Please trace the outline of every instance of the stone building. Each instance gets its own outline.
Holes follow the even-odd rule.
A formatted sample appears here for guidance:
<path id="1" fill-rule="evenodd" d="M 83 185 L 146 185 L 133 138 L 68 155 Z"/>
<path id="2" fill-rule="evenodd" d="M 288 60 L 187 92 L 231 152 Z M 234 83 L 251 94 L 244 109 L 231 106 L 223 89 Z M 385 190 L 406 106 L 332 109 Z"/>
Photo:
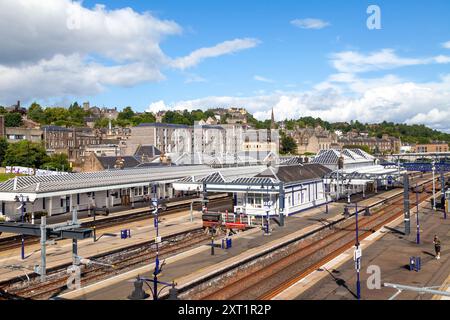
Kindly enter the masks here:
<path id="1" fill-rule="evenodd" d="M 84 147 L 103 144 L 101 134 L 99 131 L 88 128 L 67 128 L 56 126 L 45 126 L 42 128 L 43 132 L 43 139 L 47 153 L 62 153 L 67 154 L 69 161 L 75 163 L 79 162 L 83 152 Z"/>
<path id="2" fill-rule="evenodd" d="M 341 148 L 345 146 L 368 146 L 371 151 L 375 153 L 380 153 L 384 154 L 393 153 L 399 153 L 402 144 L 400 138 L 392 137 L 388 135 L 383 135 L 382 138 L 373 137 L 369 137 L 368 134 L 358 135 L 352 134 L 339 138 L 339 144 Z"/>
<path id="3" fill-rule="evenodd" d="M 11 127 L 9 128 L 5 128 L 5 136 L 8 141 L 8 142 L 12 143 L 20 141 L 25 140 L 36 143 L 40 143 L 42 141 L 43 137 L 43 131 L 39 128 L 29 128 L 15 127 Z"/>
<path id="4" fill-rule="evenodd" d="M 412 145 L 411 152 L 414 153 L 432 153 L 445 152 L 449 152 L 449 147 L 448 143 L 444 142 L 433 142 L 435 143 L 425 144 L 417 144 L 413 146 Z"/>
<path id="5" fill-rule="evenodd" d="M 286 133 L 292 137 L 295 141 L 297 145 L 297 150 L 298 154 L 303 154 L 308 153 L 317 154 L 321 150 L 325 150 L 337 147 L 337 136 L 336 134 L 325 129 L 320 126 L 314 128 L 301 128 L 297 127 L 293 130 Z"/>

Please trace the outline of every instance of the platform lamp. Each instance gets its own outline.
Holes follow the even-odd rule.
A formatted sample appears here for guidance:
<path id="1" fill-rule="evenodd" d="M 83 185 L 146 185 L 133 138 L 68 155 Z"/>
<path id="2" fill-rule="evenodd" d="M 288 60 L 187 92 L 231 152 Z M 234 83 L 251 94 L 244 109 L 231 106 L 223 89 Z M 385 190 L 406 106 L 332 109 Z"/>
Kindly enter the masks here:
<path id="1" fill-rule="evenodd" d="M 19 208 L 21 209 L 21 223 L 24 223 L 24 219 L 25 209 L 26 203 L 30 201 L 28 196 L 26 196 L 26 197 L 21 194 L 22 195 L 16 195 L 15 197 L 15 201 L 21 204 Z M 21 259 L 24 260 L 25 260 L 25 249 L 24 236 L 22 233 L 21 238 Z"/>
<path id="2" fill-rule="evenodd" d="M 433 210 L 436 211 L 436 206 L 435 189 L 435 172 L 436 168 L 435 164 L 436 164 L 434 160 L 433 159 L 432 166 L 432 175 L 433 197 Z"/>
<path id="3" fill-rule="evenodd" d="M 417 230 L 416 241 L 417 244 L 420 244 L 420 232 L 419 215 L 419 203 L 418 186 L 416 182 L 415 192 L 416 194 L 416 226 Z"/>
<path id="4" fill-rule="evenodd" d="M 269 193 L 269 187 L 271 190 L 275 190 L 275 187 L 273 183 L 270 184 L 266 186 L 265 187 L 263 182 L 261 185 L 261 189 L 266 189 L 266 193 L 267 199 L 268 200 L 266 204 L 266 222 L 265 235 L 270 235 L 270 228 L 269 224 L 270 218 L 270 211 L 269 198 L 270 200 Z M 271 185 L 271 189 L 270 187 Z"/>

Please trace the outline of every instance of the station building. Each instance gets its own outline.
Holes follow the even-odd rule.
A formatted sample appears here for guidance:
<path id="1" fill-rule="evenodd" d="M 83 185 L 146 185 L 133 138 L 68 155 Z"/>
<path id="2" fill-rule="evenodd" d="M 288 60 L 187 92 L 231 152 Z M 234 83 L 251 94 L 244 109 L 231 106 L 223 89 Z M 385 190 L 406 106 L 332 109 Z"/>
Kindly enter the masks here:
<path id="1" fill-rule="evenodd" d="M 406 171 L 402 168 L 396 165 L 388 166 L 383 166 L 379 164 L 379 160 L 360 149 L 346 149 L 338 150 L 333 149 L 329 150 L 322 150 L 310 163 L 321 164 L 333 171 L 326 175 L 324 182 L 328 187 L 329 193 L 332 198 L 336 200 L 345 196 L 348 197 L 355 194 L 362 193 L 363 195 L 367 192 L 376 192 L 382 188 L 386 188 L 391 187 L 402 181 L 401 177 Z"/>
<path id="2" fill-rule="evenodd" d="M 332 171 L 319 164 L 295 164 L 293 165 L 285 165 L 271 166 L 260 173 L 234 179 L 227 179 L 218 172 L 207 176 L 194 176 L 183 179 L 173 184 L 174 189 L 186 191 L 206 188 L 208 193 L 233 193 L 234 201 L 234 213 L 253 217 L 270 215 L 275 216 L 295 214 L 315 206 L 321 205 L 327 201 L 324 182 L 324 177 Z"/>
<path id="3" fill-rule="evenodd" d="M 257 166 L 237 167 L 214 169 L 209 166 L 199 165 L 192 166 L 169 166 L 122 170 L 112 170 L 89 173 L 71 173 L 59 176 L 19 176 L 0 184 L 0 215 L 12 220 L 20 219 L 22 212 L 21 206 L 17 197 L 27 199 L 24 209 L 24 213 L 46 212 L 49 216 L 67 213 L 73 210 L 84 211 L 96 208 L 106 208 L 111 209 L 115 207 L 132 208 L 139 203 L 148 202 L 150 198 L 155 197 L 162 199 L 179 199 L 198 194 L 201 190 L 180 191 L 174 190 L 172 183 L 191 175 L 209 175 L 218 171 L 223 175 L 232 179 L 250 174 L 255 175 L 265 170 L 267 166 Z"/>

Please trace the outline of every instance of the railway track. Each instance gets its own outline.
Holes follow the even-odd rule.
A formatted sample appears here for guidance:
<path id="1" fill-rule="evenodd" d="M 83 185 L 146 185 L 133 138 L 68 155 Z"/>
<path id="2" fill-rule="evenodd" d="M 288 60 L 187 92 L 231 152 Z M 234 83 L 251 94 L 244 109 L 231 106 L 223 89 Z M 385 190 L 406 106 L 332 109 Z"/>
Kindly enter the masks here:
<path id="1" fill-rule="evenodd" d="M 215 287 L 216 292 L 206 291 L 204 295 L 196 298 L 207 299 L 270 299 L 336 256 L 354 245 L 354 228 L 351 221 L 343 219 L 343 223 L 329 226 L 333 234 L 327 234 L 317 241 L 312 237 L 300 243 L 296 251 L 290 253 L 270 264 L 262 264 L 262 268 L 256 269 L 254 265 L 237 277 L 223 285 Z M 147 264 L 154 258 L 153 242 L 148 242 L 96 256 L 90 258 L 98 262 L 114 266 L 114 268 L 99 266 L 84 266 L 82 270 L 82 278 L 83 286 Z M 67 278 L 66 269 L 71 263 L 49 271 L 48 282 L 40 283 L 36 275 L 28 282 L 16 280 L 0 283 L 0 299 L 48 299 L 62 293 L 67 290 L 66 283 Z M 361 218 L 360 227 L 362 231 L 359 238 L 362 239 L 392 220 L 403 214 L 401 195 L 398 195 L 388 200 L 388 205 L 369 217 Z M 173 235 L 165 238 L 165 245 L 161 248 L 160 253 L 163 258 L 210 240 L 199 230 L 185 234 Z M 429 197 L 429 193 L 427 189 L 420 197 L 420 202 Z M 280 279 L 279 274 L 285 275 Z M 262 281 L 266 284 L 261 286 Z M 411 199 L 413 205 L 415 200 Z M 427 187 L 432 183 L 428 182 Z"/>
<path id="2" fill-rule="evenodd" d="M 200 291 L 190 288 L 183 293 L 182 297 L 188 299 L 221 300 L 268 300 L 273 298 L 326 263 L 338 256 L 355 245 L 355 231 L 354 220 L 342 219 L 330 225 L 328 229 L 323 229 L 314 235 L 309 235 L 305 238 L 269 252 L 253 261 L 248 261 L 211 279 L 207 280 L 208 285 L 199 283 Z M 388 201 L 388 203 L 368 217 L 361 216 L 359 223 L 359 242 L 385 225 L 403 215 L 403 195 L 396 195 Z M 425 190 L 419 195 L 419 203 L 430 197 L 429 189 L 432 181 L 425 183 Z M 415 194 L 410 196 L 411 209 L 415 204 Z"/>
<path id="3" fill-rule="evenodd" d="M 155 256 L 154 241 L 136 245 L 88 258 L 103 265 L 94 264 L 90 266 L 81 266 L 81 282 L 83 286 L 96 282 L 141 266 L 147 265 L 152 262 Z M 63 293 L 68 290 L 66 282 L 68 278 L 67 269 L 72 264 L 67 264 L 49 271 L 48 276 L 48 280 L 44 283 L 39 283 L 39 277 L 35 276 L 28 281 L 19 281 L 16 279 L 0 283 L 0 299 L 8 300 L 38 300 L 49 299 Z M 206 242 L 209 240 L 209 236 L 205 235 L 202 228 L 195 230 L 181 233 L 164 238 L 159 251 L 160 259 L 166 258 L 177 253 Z"/>
<path id="4" fill-rule="evenodd" d="M 125 223 L 137 222 L 149 218 L 151 211 L 143 208 L 142 212 L 126 214 L 118 216 L 96 220 L 95 225 L 97 231 L 99 230 L 121 225 Z M 21 236 L 19 235 L 8 237 L 0 238 L 0 251 L 4 251 L 16 249 L 21 246 Z M 185 210 L 190 206 L 182 205 L 175 206 L 160 214 L 159 215 L 160 217 L 169 216 Z M 39 243 L 40 239 L 38 237 L 24 236 L 25 245 L 29 245 Z M 218 198 L 210 200 L 212 206 L 228 202 L 231 200 L 228 196 L 223 198 Z M 93 221 L 81 223 L 81 227 L 86 228 L 90 228 L 94 226 Z M 193 208 L 198 208 L 196 203 Z"/>

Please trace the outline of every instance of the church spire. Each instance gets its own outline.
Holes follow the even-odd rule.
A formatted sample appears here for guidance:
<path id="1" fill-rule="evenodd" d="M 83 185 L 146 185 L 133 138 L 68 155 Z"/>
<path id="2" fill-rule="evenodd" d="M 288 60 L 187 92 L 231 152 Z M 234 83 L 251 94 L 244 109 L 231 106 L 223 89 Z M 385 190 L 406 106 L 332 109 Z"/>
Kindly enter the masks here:
<path id="1" fill-rule="evenodd" d="M 275 119 L 274 116 L 274 111 L 272 107 L 271 120 L 271 129 L 276 129 Z"/>

